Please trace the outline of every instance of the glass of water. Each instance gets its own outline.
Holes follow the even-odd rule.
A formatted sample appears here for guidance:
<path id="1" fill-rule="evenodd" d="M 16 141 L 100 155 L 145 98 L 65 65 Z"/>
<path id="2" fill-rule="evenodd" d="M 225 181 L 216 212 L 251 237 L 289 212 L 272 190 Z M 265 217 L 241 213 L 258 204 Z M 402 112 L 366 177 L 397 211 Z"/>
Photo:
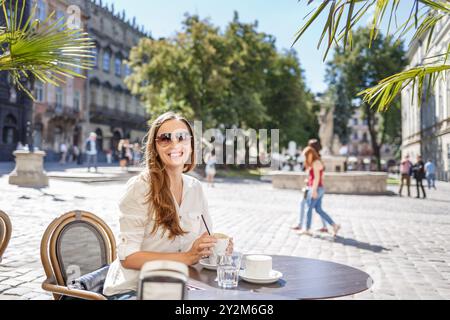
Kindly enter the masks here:
<path id="1" fill-rule="evenodd" d="M 227 255 L 219 256 L 217 260 L 218 263 L 217 270 L 218 283 L 219 287 L 226 289 L 236 288 L 238 286 L 239 276 L 240 266 L 241 268 L 242 254 L 235 252 L 233 254 Z"/>

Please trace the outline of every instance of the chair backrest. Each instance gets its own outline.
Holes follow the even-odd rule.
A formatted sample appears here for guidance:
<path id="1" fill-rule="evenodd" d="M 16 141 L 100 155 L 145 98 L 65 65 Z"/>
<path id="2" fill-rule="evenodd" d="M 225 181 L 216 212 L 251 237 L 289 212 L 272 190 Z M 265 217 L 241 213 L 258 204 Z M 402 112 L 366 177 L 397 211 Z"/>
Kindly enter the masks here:
<path id="1" fill-rule="evenodd" d="M 63 215 L 55 220 L 50 224 L 45 232 L 41 242 L 41 260 L 48 279 L 55 284 L 65 286 L 73 280 L 110 264 L 116 259 L 116 247 L 114 235 L 105 222 L 95 215 L 91 213 L 83 211 L 73 211 Z"/>
<path id="2" fill-rule="evenodd" d="M 1 263 L 3 254 L 7 247 L 11 237 L 12 227 L 10 220 L 7 214 L 0 210 L 0 261 Z"/>

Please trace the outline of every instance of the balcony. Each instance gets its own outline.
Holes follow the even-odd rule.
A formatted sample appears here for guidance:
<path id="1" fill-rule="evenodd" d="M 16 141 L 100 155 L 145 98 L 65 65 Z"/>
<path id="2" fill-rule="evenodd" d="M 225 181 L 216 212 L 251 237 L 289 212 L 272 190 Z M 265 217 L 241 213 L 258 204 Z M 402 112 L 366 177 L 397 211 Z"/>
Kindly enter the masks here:
<path id="1" fill-rule="evenodd" d="M 122 126 L 135 128 L 139 130 L 146 130 L 146 123 L 147 119 L 143 116 L 135 114 L 120 110 L 108 108 L 108 107 L 91 104 L 90 111 L 90 118 L 92 122 L 97 122 L 97 123 L 122 127 Z"/>
<path id="2" fill-rule="evenodd" d="M 58 104 L 48 104 L 47 108 L 46 109 L 46 113 L 52 116 L 53 117 L 61 117 L 71 119 L 80 119 L 81 115 L 81 114 L 80 110 L 69 106 L 65 106 Z"/>

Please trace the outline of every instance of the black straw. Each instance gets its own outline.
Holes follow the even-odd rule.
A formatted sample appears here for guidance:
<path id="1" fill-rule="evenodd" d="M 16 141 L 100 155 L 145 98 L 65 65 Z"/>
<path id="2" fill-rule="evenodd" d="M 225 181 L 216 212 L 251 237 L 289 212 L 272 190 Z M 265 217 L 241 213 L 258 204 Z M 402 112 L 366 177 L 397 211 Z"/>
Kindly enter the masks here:
<path id="1" fill-rule="evenodd" d="M 211 234 L 204 218 L 203 213 L 201 216 L 204 224 L 209 235 L 211 235 Z"/>

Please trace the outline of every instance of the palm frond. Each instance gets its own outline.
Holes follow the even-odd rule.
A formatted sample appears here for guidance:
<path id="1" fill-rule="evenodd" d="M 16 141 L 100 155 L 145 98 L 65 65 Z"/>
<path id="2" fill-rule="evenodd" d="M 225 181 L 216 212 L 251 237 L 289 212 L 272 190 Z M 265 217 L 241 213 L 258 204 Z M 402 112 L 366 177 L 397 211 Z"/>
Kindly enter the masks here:
<path id="1" fill-rule="evenodd" d="M 85 71 L 93 67 L 94 54 L 92 50 L 95 46 L 87 34 L 76 29 L 69 28 L 63 18 L 53 21 L 54 13 L 52 13 L 42 22 L 33 19 L 36 8 L 34 6 L 27 21 L 23 22 L 25 1 L 22 2 L 22 6 L 19 14 L 19 6 L 17 0 L 15 7 L 10 0 L 9 18 L 5 2 L 2 3 L 6 24 L 0 32 L 0 40 L 3 50 L 0 55 L 0 71 L 6 70 L 10 72 L 14 81 L 19 88 L 31 95 L 27 88 L 22 85 L 21 79 L 32 76 L 44 82 L 56 85 L 63 83 L 66 77 L 85 77 L 81 73 L 74 71 L 75 67 Z"/>
<path id="2" fill-rule="evenodd" d="M 382 24 L 388 19 L 388 36 L 391 36 L 392 20 L 398 21 L 398 12 L 400 0 L 330 0 L 326 1 L 308 1 L 307 5 L 319 2 L 319 6 L 314 9 L 310 17 L 295 35 L 293 45 L 298 42 L 304 34 L 319 17 L 326 14 L 327 18 L 322 30 L 322 34 L 318 42 L 319 49 L 323 43 L 325 35 L 328 35 L 324 57 L 325 60 L 332 45 L 341 43 L 344 48 L 351 47 L 351 36 L 352 30 L 361 20 L 366 15 L 374 9 L 372 21 L 370 24 L 370 46 L 377 37 Z M 411 0 L 411 12 L 408 17 L 396 30 L 392 31 L 392 35 L 398 34 L 402 36 L 408 31 L 413 28 L 417 29 L 413 41 L 427 33 L 430 33 L 428 42 L 432 39 L 434 26 L 442 17 L 450 14 L 450 1 L 444 0 Z M 347 12 L 347 19 L 341 19 L 343 12 Z M 418 6 L 422 3 L 423 7 Z"/>
<path id="3" fill-rule="evenodd" d="M 387 38 L 396 37 L 398 42 L 410 30 L 416 30 L 411 41 L 418 41 L 426 38 L 426 50 L 428 51 L 433 38 L 436 25 L 445 17 L 450 15 L 450 0 L 412 0 L 409 16 L 391 33 L 392 21 L 397 21 L 400 0 L 329 0 L 327 1 L 307 1 L 308 6 L 314 3 L 320 3 L 319 7 L 315 8 L 302 28 L 295 34 L 294 45 L 319 17 L 326 14 L 327 19 L 323 27 L 322 34 L 318 42 L 318 47 L 320 48 L 326 35 L 328 35 L 323 59 L 326 59 L 331 47 L 335 44 L 343 46 L 344 50 L 352 46 L 352 30 L 361 20 L 365 16 L 373 9 L 373 17 L 370 26 L 369 47 L 378 36 L 381 25 L 388 19 L 388 31 Z M 420 99 L 426 83 L 430 87 L 441 73 L 449 68 L 447 64 L 450 57 L 450 43 L 445 53 L 426 58 L 428 65 L 419 66 L 384 79 L 376 86 L 363 91 L 359 95 L 364 95 L 364 100 L 377 107 L 381 111 L 386 110 L 403 88 L 412 82 L 416 85 Z M 347 18 L 342 20 L 341 17 L 346 10 Z"/>
<path id="4" fill-rule="evenodd" d="M 414 88 L 417 88 L 419 102 L 422 100 L 425 85 L 427 85 L 427 96 L 431 92 L 430 88 L 434 85 L 434 83 L 439 76 L 450 70 L 450 65 L 429 65 L 427 66 L 422 66 L 409 69 L 389 77 L 379 82 L 379 84 L 363 91 L 358 94 L 360 96 L 364 96 L 363 100 L 380 111 L 386 111 L 390 105 L 403 89 L 409 85 L 412 84 Z"/>

